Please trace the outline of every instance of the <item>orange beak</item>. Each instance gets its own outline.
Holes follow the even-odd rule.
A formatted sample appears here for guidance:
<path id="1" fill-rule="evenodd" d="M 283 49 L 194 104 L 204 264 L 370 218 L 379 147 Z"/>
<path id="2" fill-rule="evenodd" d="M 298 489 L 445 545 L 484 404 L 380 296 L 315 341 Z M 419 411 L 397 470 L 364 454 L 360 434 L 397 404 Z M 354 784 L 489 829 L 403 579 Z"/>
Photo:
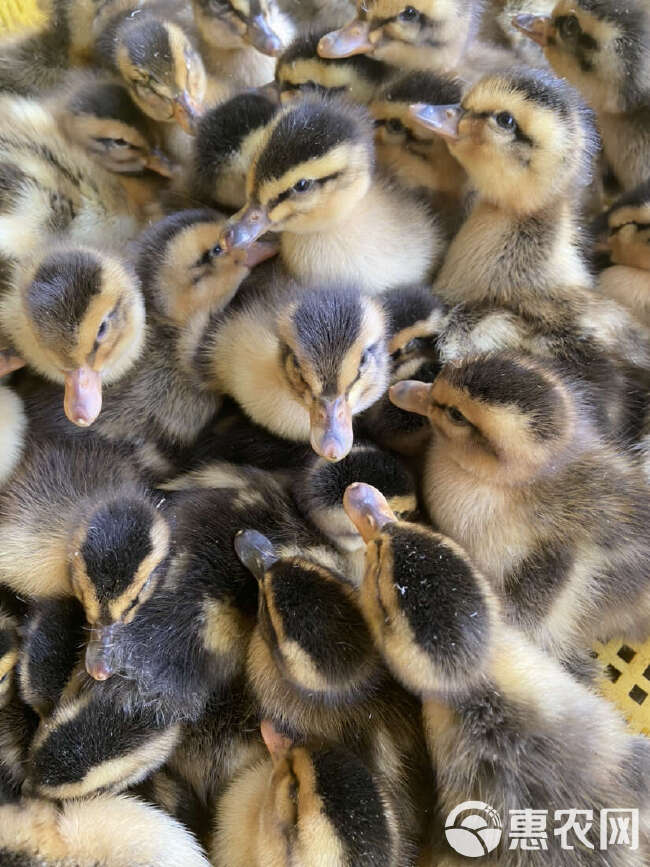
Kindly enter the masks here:
<path id="1" fill-rule="evenodd" d="M 529 38 L 544 48 L 548 43 L 549 37 L 553 32 L 553 26 L 552 19 L 547 16 L 538 16 L 530 14 L 523 14 L 515 16 L 512 20 L 512 24 Z"/>
<path id="2" fill-rule="evenodd" d="M 100 413 L 102 404 L 102 383 L 101 374 L 86 366 L 84 366 L 65 374 L 64 410 L 68 419 L 75 424 L 82 427 L 86 427 L 92 424 Z"/>
<path id="3" fill-rule="evenodd" d="M 458 128 L 462 112 L 461 105 L 431 105 L 424 103 L 417 103 L 410 106 L 409 113 L 418 123 L 442 137 L 451 141 L 456 141 L 459 137 Z"/>
<path id="4" fill-rule="evenodd" d="M 386 524 L 396 522 L 397 518 L 381 492 L 372 486 L 364 483 L 353 483 L 347 487 L 343 500 L 343 506 L 346 513 L 366 543 L 378 535 Z"/>
<path id="5" fill-rule="evenodd" d="M 408 412 L 426 416 L 429 414 L 429 407 L 430 395 L 432 386 L 430 384 L 414 381 L 404 380 L 393 385 L 389 390 L 389 397 L 392 403 L 399 408 Z"/>
<path id="6" fill-rule="evenodd" d="M 314 401 L 310 414 L 310 421 L 311 431 L 310 440 L 313 450 L 322 457 L 331 462 L 337 462 L 343 459 L 351 450 L 353 443 L 352 412 L 349 404 L 345 396 L 340 396 L 332 400 L 321 398 Z"/>
<path id="7" fill-rule="evenodd" d="M 328 59 L 342 58 L 360 54 L 365 54 L 373 51 L 374 46 L 370 39 L 370 23 L 356 19 L 343 28 L 330 32 L 321 38 L 317 48 L 319 56 Z"/>

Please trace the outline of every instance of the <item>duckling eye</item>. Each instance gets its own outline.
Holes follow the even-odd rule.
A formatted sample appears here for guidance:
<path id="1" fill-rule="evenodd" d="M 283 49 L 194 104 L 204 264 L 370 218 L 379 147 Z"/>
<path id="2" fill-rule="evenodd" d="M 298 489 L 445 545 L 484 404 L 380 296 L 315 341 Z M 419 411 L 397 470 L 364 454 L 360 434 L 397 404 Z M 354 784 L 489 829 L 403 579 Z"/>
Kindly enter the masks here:
<path id="1" fill-rule="evenodd" d="M 503 129 L 509 131 L 514 131 L 517 126 L 516 122 L 513 116 L 508 112 L 503 111 L 496 115 L 496 121 L 499 126 Z"/>
<path id="2" fill-rule="evenodd" d="M 402 122 L 397 118 L 390 118 L 386 123 L 386 127 L 389 132 L 396 133 L 402 132 L 404 129 Z"/>
<path id="3" fill-rule="evenodd" d="M 302 178 L 293 186 L 292 190 L 298 193 L 303 193 L 309 190 L 313 186 L 313 181 L 308 179 Z"/>
<path id="4" fill-rule="evenodd" d="M 560 19 L 558 23 L 558 28 L 563 38 L 568 39 L 573 39 L 577 37 L 581 30 L 579 22 L 575 15 L 570 15 Z"/>
<path id="5" fill-rule="evenodd" d="M 122 148 L 123 147 L 129 147 L 129 142 L 123 139 L 123 138 L 113 139 L 113 144 L 118 147 Z"/>
<path id="6" fill-rule="evenodd" d="M 419 11 L 412 6 L 408 6 L 400 13 L 399 18 L 403 21 L 416 21 L 419 17 Z"/>
<path id="7" fill-rule="evenodd" d="M 445 412 L 447 416 L 451 422 L 457 425 L 468 425 L 469 423 L 465 417 L 456 407 L 452 406 L 445 407 Z"/>
<path id="8" fill-rule="evenodd" d="M 96 342 L 100 343 L 104 340 L 107 334 L 109 327 L 110 314 L 102 320 L 102 321 L 98 329 L 96 337 Z"/>

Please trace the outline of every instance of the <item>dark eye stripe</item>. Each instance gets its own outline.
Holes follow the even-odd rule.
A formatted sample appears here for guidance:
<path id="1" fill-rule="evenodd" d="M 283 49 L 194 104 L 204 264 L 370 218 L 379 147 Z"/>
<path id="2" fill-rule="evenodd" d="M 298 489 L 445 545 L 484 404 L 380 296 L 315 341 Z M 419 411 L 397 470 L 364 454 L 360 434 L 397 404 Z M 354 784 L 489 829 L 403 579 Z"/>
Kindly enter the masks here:
<path id="1" fill-rule="evenodd" d="M 291 194 L 293 190 L 293 186 L 278 195 L 275 199 L 268 203 L 267 207 L 269 211 L 276 207 L 279 204 L 287 199 Z M 314 184 L 322 185 L 329 181 L 338 177 L 342 172 L 335 172 L 327 176 L 320 178 L 313 179 Z"/>

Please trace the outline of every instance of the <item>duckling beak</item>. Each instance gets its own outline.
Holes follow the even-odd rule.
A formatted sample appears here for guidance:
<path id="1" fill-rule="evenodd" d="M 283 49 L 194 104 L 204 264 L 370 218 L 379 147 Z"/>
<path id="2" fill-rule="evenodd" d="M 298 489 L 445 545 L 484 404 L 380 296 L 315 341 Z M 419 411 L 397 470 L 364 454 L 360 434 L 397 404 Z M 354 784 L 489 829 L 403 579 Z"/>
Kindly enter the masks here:
<path id="1" fill-rule="evenodd" d="M 330 462 L 337 462 L 343 459 L 351 450 L 353 443 L 352 412 L 349 404 L 345 396 L 340 396 L 332 400 L 321 398 L 314 401 L 310 414 L 311 433 L 310 438 L 311 446 L 316 453 Z"/>
<path id="2" fill-rule="evenodd" d="M 279 244 L 273 242 L 263 241 L 258 241 L 253 243 L 245 249 L 237 249 L 233 252 L 238 253 L 242 256 L 242 264 L 246 267 L 250 269 L 263 262 L 275 256 L 279 251 Z"/>
<path id="3" fill-rule="evenodd" d="M 83 366 L 73 371 L 65 373 L 64 411 L 68 419 L 75 424 L 82 427 L 86 427 L 92 424 L 100 413 L 102 404 L 102 381 L 100 373 L 86 366 Z"/>
<path id="4" fill-rule="evenodd" d="M 271 541 L 260 533 L 254 530 L 245 530 L 237 532 L 234 542 L 235 552 L 241 562 L 254 576 L 258 581 L 262 581 L 265 574 L 278 559 Z"/>
<path id="5" fill-rule="evenodd" d="M 113 649 L 116 631 L 119 627 L 118 623 L 107 626 L 92 627 L 90 639 L 87 645 L 85 659 L 85 667 L 88 674 L 97 681 L 104 681 L 108 679 L 114 674 L 115 668 L 114 664 L 115 656 Z"/>
<path id="6" fill-rule="evenodd" d="M 248 40 L 256 49 L 262 53 L 273 57 L 281 54 L 283 46 L 281 40 L 273 30 L 264 16 L 260 14 L 253 17 L 247 28 L 247 36 Z"/>
<path id="7" fill-rule="evenodd" d="M 171 178 L 173 175 L 171 161 L 160 151 L 153 149 L 145 156 L 144 161 L 143 168 L 147 169 L 167 178 Z"/>
<path id="8" fill-rule="evenodd" d="M 462 112 L 460 104 L 439 106 L 422 103 L 417 103 L 410 106 L 409 113 L 416 121 L 426 128 L 431 130 L 443 138 L 454 141 L 458 139 L 458 127 Z"/>
<path id="9" fill-rule="evenodd" d="M 521 14 L 512 18 L 512 22 L 513 26 L 542 47 L 546 46 L 553 29 L 552 19 L 547 16 L 542 16 L 530 14 Z"/>
<path id="10" fill-rule="evenodd" d="M 192 99 L 185 90 L 175 99 L 173 117 L 187 134 L 194 136 L 197 132 L 198 122 L 202 114 L 201 106 Z"/>
<path id="11" fill-rule="evenodd" d="M 232 217 L 225 229 L 219 243 L 228 251 L 240 247 L 248 247 L 271 227 L 271 222 L 265 209 L 261 205 L 253 204 L 245 207 Z"/>
<path id="12" fill-rule="evenodd" d="M 366 543 L 378 535 L 386 524 L 396 522 L 397 518 L 381 492 L 372 486 L 364 483 L 354 483 L 348 486 L 344 494 L 343 503 L 344 510 Z"/>
<path id="13" fill-rule="evenodd" d="M 370 39 L 370 23 L 356 19 L 343 28 L 330 32 L 320 39 L 317 49 L 319 56 L 328 59 L 341 58 L 370 52 L 375 48 Z"/>
<path id="14" fill-rule="evenodd" d="M 431 384 L 406 380 L 397 383 L 389 389 L 389 397 L 392 403 L 399 408 L 408 412 L 428 416 L 431 390 Z"/>

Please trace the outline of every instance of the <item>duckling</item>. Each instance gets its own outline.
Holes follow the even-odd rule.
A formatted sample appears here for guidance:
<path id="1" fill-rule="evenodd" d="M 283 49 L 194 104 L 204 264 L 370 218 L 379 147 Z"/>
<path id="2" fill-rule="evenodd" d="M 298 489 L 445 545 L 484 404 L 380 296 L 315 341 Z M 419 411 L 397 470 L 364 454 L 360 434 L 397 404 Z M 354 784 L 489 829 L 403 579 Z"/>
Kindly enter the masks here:
<path id="1" fill-rule="evenodd" d="M 391 389 L 391 399 L 401 408 L 429 416 L 434 432 L 426 459 L 423 495 L 433 525 L 463 547 L 505 600 L 505 615 L 535 641 L 564 661 L 587 651 L 595 639 L 619 636 L 644 637 L 650 629 L 650 586 L 648 582 L 648 542 L 645 528 L 650 518 L 647 491 L 634 460 L 602 439 L 593 421 L 591 408 L 579 381 L 573 381 L 561 368 L 529 357 L 500 354 L 469 359 L 458 365 L 446 365 L 432 385 L 402 381 Z"/>
<path id="2" fill-rule="evenodd" d="M 0 805 L 18 798 L 25 776 L 25 768 L 30 742 L 36 730 L 38 719 L 35 713 L 22 701 L 18 691 L 17 679 L 20 647 L 18 633 L 18 621 L 7 613 L 4 608 L 0 606 Z"/>
<path id="3" fill-rule="evenodd" d="M 283 13 L 276 0 L 248 0 L 244 3 L 238 3 L 231 0 L 191 0 L 201 53 L 210 75 L 225 84 L 226 98 L 246 88 L 262 86 L 273 80 L 276 58 L 290 42 L 295 31 L 291 19 Z"/>
<path id="4" fill-rule="evenodd" d="M 227 314 L 215 322 L 208 321 L 204 331 L 189 348 L 190 357 L 208 387 L 233 397 L 252 420 L 278 436 L 301 442 L 310 442 L 315 452 L 328 460 L 337 461 L 345 457 L 353 443 L 353 418 L 380 397 L 387 384 L 388 362 L 385 344 L 385 323 L 383 311 L 376 300 L 343 288 L 304 289 L 278 271 L 270 276 L 265 275 L 263 287 L 245 283 Z"/>
<path id="5" fill-rule="evenodd" d="M 611 265 L 599 274 L 598 287 L 604 295 L 615 300 L 627 309 L 646 326 L 650 327 L 650 179 L 631 192 L 620 197 L 609 210 L 606 217 L 609 236 L 606 242 L 610 252 Z"/>
<path id="6" fill-rule="evenodd" d="M 3 421 L 0 431 L 0 485 L 2 485 L 10 478 L 17 466 L 23 453 L 27 425 L 23 403 L 16 393 L 8 387 L 0 386 L 0 415 Z M 0 604 L 4 601 L 0 598 Z"/>
<path id="7" fill-rule="evenodd" d="M 423 774 L 423 743 L 416 719 L 416 710 L 380 664 L 357 604 L 356 590 L 340 573 L 303 556 L 283 557 L 265 536 L 255 530 L 247 530 L 236 536 L 235 545 L 238 555 L 260 583 L 258 623 L 250 641 L 246 674 L 262 715 L 272 720 L 283 732 L 302 741 L 312 738 L 341 744 L 354 751 L 382 781 L 396 803 L 405 840 L 416 846 L 423 834 L 429 803 L 421 797 L 430 781 L 427 774 Z"/>
<path id="8" fill-rule="evenodd" d="M 463 3 L 456 0 L 417 0 L 408 6 L 397 0 L 357 0 L 357 17 L 345 26 L 324 36 L 318 46 L 319 55 L 326 58 L 344 57 L 356 54 L 366 54 L 404 70 L 420 69 L 440 73 L 460 73 L 466 80 L 473 81 L 482 75 L 512 62 L 512 52 L 480 42 L 477 37 L 483 6 L 482 0 L 469 0 Z"/>
<path id="9" fill-rule="evenodd" d="M 314 455 L 299 474 L 293 486 L 293 495 L 302 514 L 314 524 L 338 549 L 345 557 L 345 573 L 348 580 L 359 586 L 363 573 L 363 541 L 342 509 L 343 492 L 353 481 L 374 482 L 385 490 L 392 508 L 404 519 L 412 520 L 417 512 L 417 504 L 415 482 L 407 467 L 395 456 L 368 443 L 355 443 L 350 453 L 336 465 Z"/>
<path id="10" fill-rule="evenodd" d="M 345 494 L 345 509 L 367 542 L 366 571 L 360 601 L 377 646 L 396 677 L 423 701 L 423 715 L 430 753 L 436 764 L 441 816 L 458 817 L 457 805 L 470 801 L 485 802 L 500 817 L 527 804 L 556 816 L 555 809 L 567 810 L 566 803 L 579 803 L 593 812 L 595 846 L 598 840 L 600 810 L 610 803 L 622 803 L 640 809 L 641 836 L 646 838 L 650 750 L 646 738 L 631 736 L 622 718 L 610 704 L 579 683 L 505 621 L 489 583 L 459 545 L 429 528 L 397 521 L 380 492 L 367 485 L 352 485 Z M 565 848 L 554 838 L 538 850 L 516 848 L 496 845 L 490 863 L 515 867 L 526 864 L 583 867 L 597 863 L 639 867 L 646 862 L 644 848 L 613 847 L 597 856 L 594 845 Z M 490 837 L 478 832 L 475 856 L 484 854 Z M 461 822 L 445 829 L 449 844 L 459 840 Z M 449 857 L 450 847 L 444 843 L 443 864 L 464 864 L 466 860 Z"/>
<path id="11" fill-rule="evenodd" d="M 55 113 L 67 138 L 93 156 L 99 164 L 111 172 L 132 174 L 150 171 L 166 178 L 171 177 L 171 164 L 158 148 L 156 131 L 150 119 L 140 111 L 133 101 L 125 84 L 113 77 L 83 70 L 68 76 L 61 92 L 55 97 Z"/>
<path id="12" fill-rule="evenodd" d="M 190 196 L 197 200 L 224 209 L 232 211 L 240 209 L 246 202 L 246 178 L 264 130 L 277 111 L 277 104 L 263 93 L 252 91 L 235 95 L 229 100 L 206 112 L 200 120 L 185 184 Z"/>
<path id="13" fill-rule="evenodd" d="M 395 286 L 421 282 L 433 271 L 444 246 L 437 221 L 424 204 L 373 170 L 374 156 L 370 119 L 366 112 L 342 99 L 311 96 L 283 108 L 271 123 L 247 178 L 247 204 L 232 219 L 222 238 L 226 249 L 247 245 L 267 231 L 281 232 L 281 256 L 289 272 L 307 284 L 338 282 L 352 284 L 369 293 L 380 293 Z"/>
<path id="14" fill-rule="evenodd" d="M 378 163 L 397 178 L 400 184 L 410 189 L 423 191 L 430 199 L 435 212 L 445 216 L 449 225 L 449 234 L 453 236 L 462 222 L 466 174 L 460 163 L 452 156 L 443 139 L 418 123 L 410 111 L 411 104 L 427 102 L 443 105 L 458 103 L 461 98 L 461 85 L 458 80 L 425 71 L 411 71 L 397 77 L 382 88 L 375 96 L 369 106 L 376 128 L 375 140 Z"/>
<path id="15" fill-rule="evenodd" d="M 79 552 L 85 544 L 91 545 L 90 534 L 101 549 L 102 542 L 113 547 L 104 556 L 114 558 L 113 567 L 120 562 L 120 551 L 130 545 L 135 546 L 123 562 L 125 573 L 133 576 L 141 560 L 147 560 L 138 577 L 138 585 L 164 556 L 169 537 L 146 490 L 124 451 L 90 438 L 76 437 L 54 441 L 30 436 L 26 441 L 23 460 L 0 494 L 0 580 L 19 594 L 28 597 L 75 596 L 75 570 L 82 567 L 84 559 Z M 99 581 L 103 568 L 99 548 L 95 553 Z M 94 590 L 78 591 L 95 599 Z M 138 550 L 142 553 L 140 559 L 135 559 Z"/>
<path id="16" fill-rule="evenodd" d="M 148 867 L 209 867 L 208 862 L 193 837 L 176 821 L 151 805 L 124 795 L 104 795 L 85 801 L 70 801 L 62 805 L 26 798 L 17 803 L 0 806 L 0 859 L 4 865 L 23 865 L 27 867 L 132 867 L 136 864 Z"/>
<path id="17" fill-rule="evenodd" d="M 582 254 L 575 190 L 587 184 L 598 139 L 590 115 L 573 88 L 543 71 L 514 68 L 507 73 L 486 77 L 469 90 L 459 106 L 414 105 L 413 112 L 418 121 L 446 139 L 450 152 L 466 171 L 477 194 L 470 214 L 450 246 L 435 283 L 437 293 L 449 303 L 478 300 L 499 304 L 522 289 L 539 293 L 562 285 L 591 287 L 592 281 Z"/>
<path id="18" fill-rule="evenodd" d="M 145 115 L 161 123 L 177 122 L 188 135 L 195 134 L 197 121 L 203 111 L 207 85 L 205 68 L 200 54 L 187 33 L 187 23 L 183 19 L 180 7 L 157 0 L 149 2 L 138 0 L 117 0 L 100 8 L 93 25 L 97 36 L 93 48 L 94 62 L 122 77 L 133 101 Z"/>
<path id="19" fill-rule="evenodd" d="M 275 79 L 283 103 L 301 94 L 317 93 L 342 95 L 359 104 L 369 104 L 379 88 L 397 71 L 394 67 L 366 55 L 354 55 L 344 58 L 323 58 L 317 52 L 318 43 L 326 31 L 311 29 L 298 35 L 278 59 L 275 72 Z"/>
<path id="20" fill-rule="evenodd" d="M 650 12 L 644 0 L 632 0 L 623 4 L 609 0 L 596 4 L 583 0 L 559 0 L 549 16 L 521 15 L 513 19 L 518 28 L 543 47 L 546 58 L 556 74 L 565 78 L 577 87 L 596 112 L 606 158 L 623 189 L 630 190 L 646 180 L 650 171 L 650 61 L 647 48 L 650 38 Z"/>
<path id="21" fill-rule="evenodd" d="M 277 865 L 326 863 L 332 867 L 394 867 L 408 863 L 395 806 L 379 781 L 355 754 L 337 746 L 299 746 L 276 730 L 270 721 L 264 720 L 261 729 L 270 757 L 251 765 L 237 777 L 219 801 L 215 834 L 211 850 L 212 863 L 217 867 L 256 867 L 271 863 Z"/>

